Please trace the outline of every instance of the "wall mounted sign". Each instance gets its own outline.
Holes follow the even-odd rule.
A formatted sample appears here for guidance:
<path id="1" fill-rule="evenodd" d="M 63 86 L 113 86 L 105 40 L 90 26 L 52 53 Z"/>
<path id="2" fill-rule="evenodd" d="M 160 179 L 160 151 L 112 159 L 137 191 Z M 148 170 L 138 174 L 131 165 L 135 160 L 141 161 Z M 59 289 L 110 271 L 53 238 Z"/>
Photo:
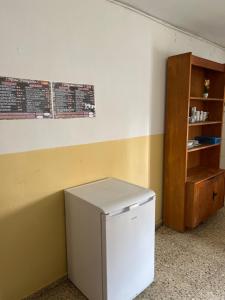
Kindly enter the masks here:
<path id="1" fill-rule="evenodd" d="M 5 77 L 0 77 L 0 119 L 25 119 L 48 118 L 52 118 L 51 92 L 50 87 L 50 82 L 46 81 L 31 80 L 27 80 Z"/>
<path id="2" fill-rule="evenodd" d="M 0 120 L 7 119 L 33 119 L 56 118 L 65 118 L 88 117 L 95 117 L 95 110 L 94 85 L 86 85 L 55 82 L 51 84 L 49 81 L 30 80 L 19 79 L 8 77 L 0 77 Z"/>
<path id="3" fill-rule="evenodd" d="M 53 90 L 54 108 L 54 118 L 64 118 L 85 117 L 95 117 L 95 108 L 94 89 L 94 85 L 82 85 L 66 83 L 54 82 L 52 85 Z"/>

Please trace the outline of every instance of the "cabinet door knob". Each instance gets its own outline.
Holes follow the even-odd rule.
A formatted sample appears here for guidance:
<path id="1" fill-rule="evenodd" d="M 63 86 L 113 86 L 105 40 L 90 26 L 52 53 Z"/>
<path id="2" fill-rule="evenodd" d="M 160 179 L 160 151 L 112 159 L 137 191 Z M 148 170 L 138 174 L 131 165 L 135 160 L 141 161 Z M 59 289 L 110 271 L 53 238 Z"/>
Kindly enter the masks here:
<path id="1" fill-rule="evenodd" d="M 218 194 L 219 193 L 213 192 L 213 200 L 215 200 L 215 198 Z"/>

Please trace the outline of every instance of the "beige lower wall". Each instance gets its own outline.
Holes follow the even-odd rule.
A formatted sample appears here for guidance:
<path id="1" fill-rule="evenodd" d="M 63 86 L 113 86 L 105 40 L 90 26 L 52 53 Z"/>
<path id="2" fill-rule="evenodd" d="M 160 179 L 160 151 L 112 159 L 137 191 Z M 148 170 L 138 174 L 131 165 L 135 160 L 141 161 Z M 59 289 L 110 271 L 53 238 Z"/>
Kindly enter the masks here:
<path id="1" fill-rule="evenodd" d="M 150 142 L 149 169 L 149 187 L 155 191 L 157 196 L 156 209 L 156 225 L 157 225 L 161 224 L 162 220 L 162 203 L 163 177 L 163 145 L 164 135 L 154 135 L 149 138 Z"/>
<path id="2" fill-rule="evenodd" d="M 28 295 L 56 280 L 66 273 L 66 262 L 64 212 L 64 201 L 63 190 L 69 187 L 109 176 L 117 177 L 142 186 L 152 188 L 157 194 L 156 220 L 160 223 L 161 217 L 162 164 L 163 135 L 149 136 L 129 139 L 68 147 L 4 155 L 0 155 L 0 180 L 1 184 L 0 195 L 0 281 L 0 300 L 16 300 Z"/>

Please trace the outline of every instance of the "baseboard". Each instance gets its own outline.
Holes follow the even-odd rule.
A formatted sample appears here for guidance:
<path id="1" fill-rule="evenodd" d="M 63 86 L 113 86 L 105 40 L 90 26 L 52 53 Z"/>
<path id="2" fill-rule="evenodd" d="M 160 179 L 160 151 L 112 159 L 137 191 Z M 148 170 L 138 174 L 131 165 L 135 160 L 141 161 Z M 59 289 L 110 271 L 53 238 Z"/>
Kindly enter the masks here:
<path id="1" fill-rule="evenodd" d="M 31 295 L 24 298 L 21 300 L 28 300 L 37 299 L 35 298 L 43 296 L 43 294 L 44 294 L 49 290 L 56 287 L 57 286 L 61 284 L 67 280 L 68 278 L 67 274 L 64 275 L 64 276 L 60 278 L 46 286 L 31 294 Z"/>

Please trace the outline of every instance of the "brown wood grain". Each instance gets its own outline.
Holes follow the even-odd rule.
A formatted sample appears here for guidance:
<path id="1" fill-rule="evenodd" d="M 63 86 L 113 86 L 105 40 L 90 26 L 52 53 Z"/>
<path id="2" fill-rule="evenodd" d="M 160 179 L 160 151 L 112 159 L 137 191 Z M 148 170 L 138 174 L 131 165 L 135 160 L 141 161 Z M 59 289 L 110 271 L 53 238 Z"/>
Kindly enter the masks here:
<path id="1" fill-rule="evenodd" d="M 200 161 L 200 165 L 203 166 L 210 168 L 219 169 L 220 165 L 220 151 L 221 147 L 222 146 L 218 145 L 214 147 L 211 147 L 207 149 L 198 152 L 201 152 Z"/>
<path id="2" fill-rule="evenodd" d="M 197 98 L 203 97 L 204 87 L 205 73 L 204 69 L 200 68 L 201 67 L 192 66 L 191 71 L 191 93 L 190 91 L 191 98 L 195 97 L 195 98 L 199 97 Z"/>
<path id="3" fill-rule="evenodd" d="M 213 197 L 214 195 L 213 203 L 213 207 L 212 209 L 214 214 L 217 210 L 218 210 L 222 208 L 224 206 L 224 202 L 225 184 L 225 173 L 224 173 L 219 176 L 215 177 L 213 180 Z"/>
<path id="4" fill-rule="evenodd" d="M 195 184 L 193 183 L 187 183 L 187 188 L 186 217 L 186 226 L 189 228 L 194 228 L 202 222 L 206 220 L 212 213 L 212 201 L 213 187 L 212 180 L 206 180 Z"/>
<path id="5" fill-rule="evenodd" d="M 188 155 L 187 171 L 188 174 L 188 170 L 192 168 L 197 167 L 200 165 L 200 151 L 197 151 L 193 152 L 189 152 Z"/>
<path id="6" fill-rule="evenodd" d="M 223 123 L 220 121 L 203 121 L 205 122 L 190 123 L 189 125 L 190 127 L 195 126 L 201 126 L 208 125 L 219 124 Z"/>
<path id="7" fill-rule="evenodd" d="M 217 147 L 221 145 L 219 144 L 203 144 L 199 145 L 190 149 L 188 149 L 188 152 L 199 151 L 204 149 L 208 149 L 213 147 Z"/>
<path id="8" fill-rule="evenodd" d="M 174 229 L 180 231 L 184 231 L 185 227 L 184 221 L 185 203 L 185 186 L 186 170 L 187 156 L 186 147 L 188 132 L 188 113 L 190 90 L 191 60 L 191 53 L 180 55 L 168 58 L 167 73 L 167 95 L 166 110 L 165 133 L 164 164 L 164 212 L 163 216 L 165 224 Z"/>
<path id="9" fill-rule="evenodd" d="M 199 97 L 190 97 L 190 100 L 194 100 L 207 101 L 205 102 L 210 101 L 220 101 L 224 102 L 224 99 L 220 98 L 213 98 L 207 97 L 209 98 Z"/>
<path id="10" fill-rule="evenodd" d="M 221 72 L 224 72 L 224 65 L 213 61 L 202 58 L 192 55 L 192 65 L 198 66 L 204 68 L 210 69 Z"/>
<path id="11" fill-rule="evenodd" d="M 170 227 L 180 232 L 184 231 L 186 227 L 193 228 L 206 219 L 218 209 L 223 206 L 224 192 L 224 170 L 219 169 L 221 145 L 206 144 L 192 149 L 187 149 L 187 140 L 192 139 L 197 136 L 214 136 L 221 137 L 222 133 L 223 112 L 225 81 L 224 65 L 194 56 L 190 53 L 186 53 L 168 58 L 167 73 L 167 93 L 165 123 L 164 171 L 164 189 L 163 218 L 165 224 Z M 207 121 L 197 124 L 189 124 L 188 117 L 192 106 L 196 106 L 198 110 L 209 111 L 209 117 Z M 204 84 L 204 79 L 210 79 L 210 90 L 208 99 L 203 98 Z M 214 203 L 211 196 L 215 194 Z"/>
<path id="12" fill-rule="evenodd" d="M 209 216 L 213 215 L 216 211 L 224 206 L 224 171 L 220 170 L 220 174 L 216 176 L 207 180 L 203 180 L 195 182 L 188 182 L 187 185 L 186 217 L 185 220 L 186 226 L 189 228 L 194 228 L 198 225 L 206 220 Z"/>
<path id="13" fill-rule="evenodd" d="M 224 73 L 212 70 L 206 70 L 205 73 L 205 79 L 209 79 L 210 80 L 209 97 L 212 98 L 223 99 L 224 95 Z"/>
<path id="14" fill-rule="evenodd" d="M 218 175 L 224 174 L 224 170 L 220 169 L 215 169 L 201 166 L 197 166 L 199 167 L 191 168 L 189 169 L 187 175 L 187 182 L 191 182 L 194 183 L 207 180 L 214 177 Z"/>

